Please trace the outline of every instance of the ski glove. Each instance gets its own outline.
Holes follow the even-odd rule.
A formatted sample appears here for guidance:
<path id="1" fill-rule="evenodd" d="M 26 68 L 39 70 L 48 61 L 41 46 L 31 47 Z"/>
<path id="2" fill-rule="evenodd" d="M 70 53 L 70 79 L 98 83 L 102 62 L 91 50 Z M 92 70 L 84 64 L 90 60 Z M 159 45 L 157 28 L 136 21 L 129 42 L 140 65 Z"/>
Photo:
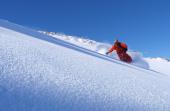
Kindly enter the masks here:
<path id="1" fill-rule="evenodd" d="M 108 53 L 110 52 L 106 52 L 106 55 L 110 54 Z"/>

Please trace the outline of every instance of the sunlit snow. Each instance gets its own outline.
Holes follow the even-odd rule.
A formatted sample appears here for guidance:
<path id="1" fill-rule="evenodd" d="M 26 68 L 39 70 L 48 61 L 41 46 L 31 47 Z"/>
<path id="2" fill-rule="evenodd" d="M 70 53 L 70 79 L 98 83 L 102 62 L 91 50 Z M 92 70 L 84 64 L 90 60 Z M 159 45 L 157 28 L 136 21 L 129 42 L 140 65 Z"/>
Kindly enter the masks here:
<path id="1" fill-rule="evenodd" d="M 116 59 L 112 56 L 107 56 L 96 52 L 96 42 L 91 40 L 91 49 L 94 48 L 93 50 L 89 50 L 88 43 L 82 47 L 73 44 L 63 40 L 45 35 L 38 32 L 6 21 L 0 20 L 0 111 L 166 111 L 170 110 L 170 78 L 167 74 L 158 73 L 149 69 L 142 68 L 134 65 L 124 63 Z M 78 43 L 86 41 L 78 39 Z M 75 40 L 71 41 L 75 43 Z"/>

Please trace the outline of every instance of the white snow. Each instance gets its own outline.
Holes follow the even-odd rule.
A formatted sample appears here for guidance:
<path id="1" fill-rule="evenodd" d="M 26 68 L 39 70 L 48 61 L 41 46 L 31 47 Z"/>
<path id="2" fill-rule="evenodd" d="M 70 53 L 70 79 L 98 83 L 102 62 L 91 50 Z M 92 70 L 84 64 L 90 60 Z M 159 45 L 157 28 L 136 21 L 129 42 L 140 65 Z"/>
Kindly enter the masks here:
<path id="1" fill-rule="evenodd" d="M 166 75 L 149 70 L 124 63 L 112 58 L 95 52 L 52 37 L 41 34 L 35 31 L 6 21 L 0 20 L 0 99 L 0 111 L 166 111 L 170 110 L 170 77 Z"/>
<path id="2" fill-rule="evenodd" d="M 74 36 L 68 36 L 64 34 L 55 33 L 55 32 L 39 31 L 39 32 L 53 37 L 58 39 L 63 40 L 67 42 L 71 43 L 84 48 L 94 51 L 98 53 L 102 54 L 106 55 L 105 54 L 112 45 L 108 43 L 104 43 L 93 41 L 95 40 L 86 39 Z M 133 65 L 147 69 L 149 69 L 149 65 L 148 64 L 144 59 L 141 53 L 130 50 L 129 52 L 128 50 L 129 56 L 130 54 L 133 60 L 133 64 L 132 62 Z M 114 59 L 120 60 L 119 59 L 116 53 L 114 52 L 108 56 L 112 57 Z"/>
<path id="3" fill-rule="evenodd" d="M 150 67 L 150 69 L 154 70 L 158 72 L 160 72 L 166 74 L 170 76 L 170 61 L 167 60 L 162 58 L 145 58 L 145 59 L 148 63 Z"/>
<path id="4" fill-rule="evenodd" d="M 74 44 L 78 46 L 83 47 L 90 50 L 97 52 L 101 54 L 105 54 L 112 45 L 109 43 L 104 43 L 93 41 L 95 40 L 85 39 L 84 37 L 70 36 L 63 34 L 52 32 L 43 31 L 39 31 L 39 32 L 50 36 L 58 39 L 63 40 L 70 43 Z M 142 53 L 134 51 L 130 49 L 128 51 L 128 54 L 132 57 L 133 61 L 133 65 L 147 69 L 153 70 L 159 72 L 169 75 L 170 75 L 170 69 L 169 71 L 170 61 L 167 60 L 163 58 L 147 58 L 143 57 Z M 112 57 L 114 59 L 120 60 L 119 59 L 116 53 L 114 52 L 108 56 Z"/>

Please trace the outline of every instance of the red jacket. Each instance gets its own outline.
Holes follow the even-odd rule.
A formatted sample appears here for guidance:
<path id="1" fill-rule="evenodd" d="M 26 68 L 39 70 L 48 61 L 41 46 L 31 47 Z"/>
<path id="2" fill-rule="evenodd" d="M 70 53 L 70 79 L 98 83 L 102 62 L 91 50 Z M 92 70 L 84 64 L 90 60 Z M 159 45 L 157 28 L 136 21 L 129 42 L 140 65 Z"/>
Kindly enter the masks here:
<path id="1" fill-rule="evenodd" d="M 118 42 L 114 44 L 109 50 L 108 53 L 111 53 L 112 51 L 116 50 L 117 53 L 121 61 L 128 62 L 128 63 L 131 63 L 132 62 L 132 58 L 126 53 L 127 50 L 124 50 L 128 48 L 127 45 L 125 43 Z M 119 45 L 116 45 L 118 43 Z M 120 45 L 120 46 L 119 46 Z"/>
<path id="2" fill-rule="evenodd" d="M 116 43 L 110 48 L 108 52 L 110 53 L 115 50 L 116 50 L 117 54 L 121 53 L 125 53 L 127 52 L 123 49 L 126 48 L 127 49 L 128 48 L 126 44 L 124 43 L 119 42 L 119 43 L 121 47 L 118 47 L 116 44 Z"/>

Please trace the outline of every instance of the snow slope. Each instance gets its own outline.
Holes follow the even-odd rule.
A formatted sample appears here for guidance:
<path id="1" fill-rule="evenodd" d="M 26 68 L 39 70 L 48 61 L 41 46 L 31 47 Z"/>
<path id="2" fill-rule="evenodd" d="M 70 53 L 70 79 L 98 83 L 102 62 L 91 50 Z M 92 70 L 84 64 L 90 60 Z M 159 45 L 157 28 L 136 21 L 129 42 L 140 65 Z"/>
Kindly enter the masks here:
<path id="1" fill-rule="evenodd" d="M 170 76 L 170 61 L 166 60 L 168 59 L 160 58 L 145 58 L 145 60 L 149 63 L 150 69 L 155 70 L 155 71 L 160 72 L 166 74 Z"/>
<path id="2" fill-rule="evenodd" d="M 90 50 L 98 52 L 98 53 L 105 54 L 112 45 L 108 43 L 104 43 L 93 41 L 95 40 L 86 39 L 83 37 L 71 36 L 63 34 L 52 32 L 43 31 L 39 31 L 39 32 L 52 37 L 74 44 L 78 46 L 83 47 Z M 142 56 L 142 53 L 137 52 L 130 49 L 129 50 L 128 52 L 130 56 L 131 54 L 132 60 L 133 58 L 133 62 L 132 64 L 142 68 L 149 69 L 166 74 L 170 76 L 170 69 L 169 71 L 170 62 L 167 60 L 163 58 L 146 58 Z M 114 51 L 110 56 L 115 59 L 119 59 Z"/>
<path id="3" fill-rule="evenodd" d="M 89 50 L 74 45 L 64 41 L 41 34 L 35 31 L 6 21 L 0 20 L 0 99 L 0 111 L 170 111 L 170 77 L 166 75 L 141 68 L 128 64 L 119 61 Z"/>
<path id="4" fill-rule="evenodd" d="M 98 53 L 102 54 L 106 55 L 105 54 L 112 45 L 108 43 L 105 43 L 97 42 L 93 40 L 88 39 L 84 39 L 83 37 L 70 36 L 63 34 L 55 33 L 55 32 L 39 31 L 39 32 L 52 37 L 68 42 L 81 47 L 94 51 Z M 148 64 L 144 59 L 142 55 L 138 52 L 132 51 L 133 50 L 128 50 L 129 55 L 132 57 L 133 61 L 133 65 L 147 69 L 149 69 L 149 65 Z M 113 53 L 109 55 L 111 57 L 115 59 L 119 60 L 118 56 L 117 56 L 116 52 L 113 52 Z"/>

